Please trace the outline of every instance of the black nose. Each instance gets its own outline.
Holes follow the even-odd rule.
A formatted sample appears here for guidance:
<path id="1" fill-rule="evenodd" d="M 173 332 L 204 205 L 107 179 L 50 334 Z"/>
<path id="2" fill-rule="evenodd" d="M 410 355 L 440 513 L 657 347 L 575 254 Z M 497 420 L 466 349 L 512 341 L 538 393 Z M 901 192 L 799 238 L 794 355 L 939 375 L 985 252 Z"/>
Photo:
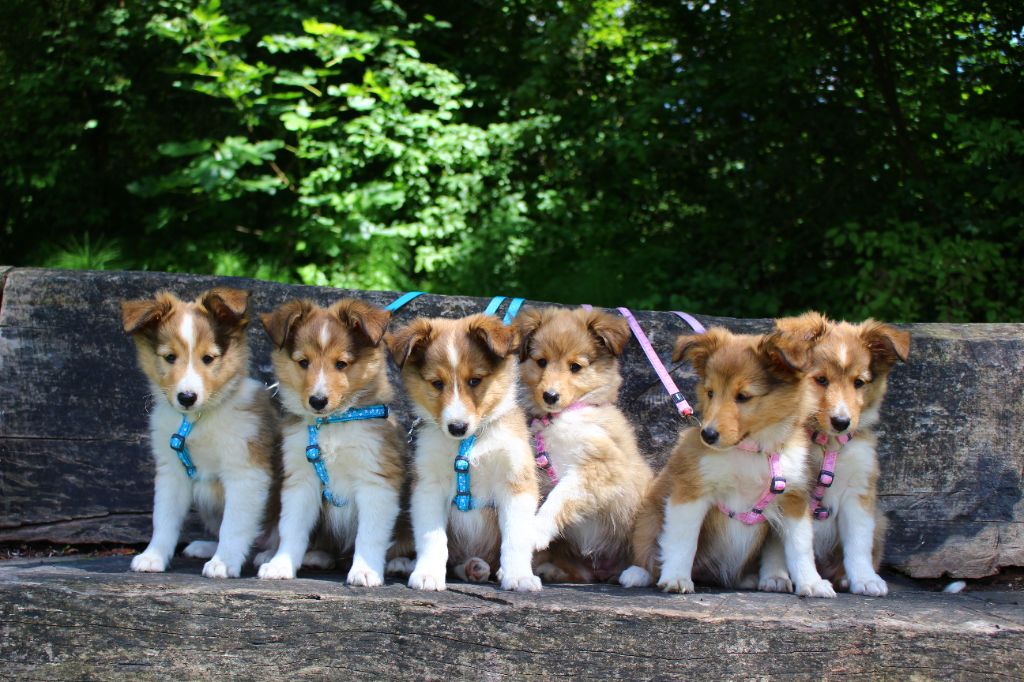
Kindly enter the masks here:
<path id="1" fill-rule="evenodd" d="M 448 429 L 451 435 L 458 437 L 464 436 L 468 429 L 468 424 L 464 422 L 450 422 L 448 425 Z"/>
<path id="2" fill-rule="evenodd" d="M 184 407 L 188 408 L 195 404 L 197 399 L 197 394 L 193 392 L 179 392 L 177 395 L 177 399 L 180 404 Z"/>
<path id="3" fill-rule="evenodd" d="M 328 399 L 324 396 L 317 395 L 313 395 L 309 397 L 308 401 L 311 407 L 316 410 L 321 410 L 325 408 L 328 403 Z"/>
<path id="4" fill-rule="evenodd" d="M 558 402 L 559 398 L 559 394 L 555 392 L 551 391 L 545 391 L 542 396 L 545 403 L 552 405 Z"/>
<path id="5" fill-rule="evenodd" d="M 851 422 L 850 418 L 831 417 L 830 422 L 831 420 L 832 427 L 838 432 L 842 432 L 846 430 L 849 426 Z"/>
<path id="6" fill-rule="evenodd" d="M 714 428 L 710 427 L 705 427 L 701 432 L 701 436 L 703 441 L 709 445 L 713 444 L 717 442 L 719 438 L 719 433 Z"/>

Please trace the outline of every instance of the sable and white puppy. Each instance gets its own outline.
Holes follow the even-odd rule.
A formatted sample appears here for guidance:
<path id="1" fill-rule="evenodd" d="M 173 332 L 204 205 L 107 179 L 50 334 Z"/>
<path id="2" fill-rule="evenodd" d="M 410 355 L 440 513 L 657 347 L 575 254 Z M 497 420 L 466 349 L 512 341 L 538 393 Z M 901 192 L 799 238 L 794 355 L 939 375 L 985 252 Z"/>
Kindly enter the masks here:
<path id="1" fill-rule="evenodd" d="M 383 584 L 386 554 L 392 542 L 404 475 L 405 440 L 394 416 L 321 424 L 317 437 L 320 454 L 330 482 L 326 490 L 333 502 L 325 498 L 324 487 L 313 464 L 306 459 L 310 428 L 319 419 L 351 409 L 390 403 L 393 392 L 388 380 L 386 352 L 381 342 L 390 317 L 390 312 L 358 300 L 343 299 L 324 309 L 309 300 L 293 300 L 260 317 L 275 347 L 272 357 L 283 406 L 287 413 L 283 427 L 284 476 L 279 527 L 280 544 L 276 555 L 259 569 L 259 578 L 291 579 L 301 564 L 330 565 L 335 557 L 354 548 L 353 562 L 346 581 L 351 585 L 372 587 Z M 320 527 L 314 546 L 330 550 L 306 555 L 312 532 Z"/>
<path id="2" fill-rule="evenodd" d="M 387 339 L 422 425 L 417 434 L 411 502 L 411 518 L 418 560 L 408 582 L 411 588 L 444 591 L 447 565 L 463 580 L 486 581 L 500 556 L 499 580 L 503 589 L 523 591 L 541 590 L 541 582 L 531 569 L 534 538 L 534 517 L 538 502 L 538 489 L 524 413 L 517 403 L 518 367 L 516 330 L 490 315 L 475 315 L 456 320 L 419 318 Z M 471 493 L 475 507 L 465 512 L 453 507 L 456 490 L 455 460 L 462 441 L 473 437 L 476 441 L 468 455 Z"/>
<path id="3" fill-rule="evenodd" d="M 618 576 L 630 563 L 629 543 L 634 520 L 653 473 L 638 448 L 633 427 L 616 405 L 621 379 L 617 358 L 631 335 L 625 319 L 604 312 L 547 308 L 524 310 L 515 321 L 521 337 L 520 371 L 528 396 L 535 450 L 542 447 L 557 485 L 550 474 L 541 475 L 542 486 L 550 490 L 537 515 L 537 570 L 546 581 L 600 582 Z"/>
<path id="4" fill-rule="evenodd" d="M 150 417 L 151 446 L 156 465 L 153 536 L 146 550 L 131 561 L 132 571 L 163 572 L 173 555 L 184 519 L 194 501 L 206 528 L 218 538 L 217 543 L 195 541 L 185 548 L 185 555 L 209 559 L 203 569 L 203 576 L 219 578 L 237 577 L 261 530 L 268 530 L 261 543 L 272 542 L 272 530 L 276 521 L 280 462 L 276 416 L 264 384 L 248 377 L 249 351 L 245 336 L 248 323 L 248 292 L 229 288 L 214 288 L 188 303 L 168 292 L 159 292 L 153 299 L 122 302 L 123 329 L 135 340 L 139 365 L 149 380 L 156 402 Z M 170 437 L 178 431 L 184 415 L 194 425 L 184 441 L 196 470 L 194 479 L 189 477 L 176 451 L 169 446 Z"/>
<path id="5" fill-rule="evenodd" d="M 807 380 L 815 397 L 815 411 L 809 424 L 813 442 L 810 446 L 814 494 L 822 500 L 814 500 L 814 543 L 816 559 L 824 577 L 856 594 L 883 596 L 887 593 L 887 584 L 877 573 L 883 550 L 886 519 L 877 507 L 877 483 L 879 472 L 875 428 L 879 422 L 881 405 L 886 391 L 888 374 L 897 361 L 907 361 L 910 348 L 910 334 L 873 320 L 857 324 L 831 322 L 815 311 L 797 317 L 778 320 L 775 327 L 784 334 L 813 344 Z M 766 561 L 777 560 L 777 555 L 766 553 Z M 777 565 L 772 570 L 782 575 L 784 567 Z M 820 477 L 832 484 L 817 483 Z"/>
<path id="6" fill-rule="evenodd" d="M 730 587 L 759 585 L 764 590 L 775 576 L 756 577 L 758 555 L 770 527 L 777 529 L 783 541 L 785 563 L 801 596 L 835 597 L 833 587 L 819 576 L 814 564 L 811 521 L 808 505 L 807 437 L 803 427 L 814 405 L 810 385 L 802 380 L 808 345 L 779 336 L 735 335 L 720 327 L 699 335 L 681 336 L 677 341 L 673 360 L 688 359 L 697 371 L 704 427 L 684 429 L 666 466 L 652 484 L 639 515 L 633 539 L 634 563 L 619 579 L 627 587 L 648 585 L 653 579 L 666 592 L 694 592 L 694 580 Z M 785 478 L 785 491 L 771 498 L 768 494 L 774 476 L 769 464 L 772 454 L 777 452 L 778 474 Z"/>

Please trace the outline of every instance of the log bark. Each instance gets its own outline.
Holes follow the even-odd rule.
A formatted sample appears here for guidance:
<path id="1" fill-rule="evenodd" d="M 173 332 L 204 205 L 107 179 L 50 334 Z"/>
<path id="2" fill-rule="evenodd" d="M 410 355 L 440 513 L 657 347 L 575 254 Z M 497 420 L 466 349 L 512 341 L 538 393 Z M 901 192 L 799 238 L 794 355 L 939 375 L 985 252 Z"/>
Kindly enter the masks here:
<path id="1" fill-rule="evenodd" d="M 347 295 L 384 305 L 398 293 L 352 291 L 229 278 L 159 273 L 81 272 L 14 268 L 4 273 L 0 307 L 0 542 L 33 540 L 57 543 L 144 542 L 148 538 L 152 469 L 145 429 L 148 400 L 146 384 L 135 363 L 133 346 L 120 330 L 119 300 L 148 296 L 162 287 L 190 297 L 214 285 L 251 288 L 253 308 L 263 312 L 292 297 L 309 297 L 324 304 Z M 882 425 L 880 499 L 891 520 L 885 563 L 914 577 L 980 577 L 994 574 L 1003 566 L 1024 566 L 1024 500 L 1020 497 L 1024 464 L 1024 324 L 916 324 L 904 326 L 914 335 L 910 363 L 893 371 Z M 637 427 L 641 447 L 656 467 L 664 461 L 682 423 L 636 343 L 630 343 L 624 355 L 621 405 Z M 452 317 L 481 311 L 488 299 L 424 295 L 396 314 L 395 325 L 420 315 Z M 665 360 L 676 336 L 688 329 L 674 314 L 639 311 L 636 316 Z M 272 384 L 268 339 L 257 324 L 250 332 L 254 375 Z M 770 328 L 770 320 L 742 320 L 696 314 L 705 325 L 723 325 L 735 331 L 760 332 Z M 674 377 L 692 401 L 694 377 L 688 365 L 670 366 Z M 409 407 L 402 397 L 395 406 L 397 414 L 408 423 Z"/>

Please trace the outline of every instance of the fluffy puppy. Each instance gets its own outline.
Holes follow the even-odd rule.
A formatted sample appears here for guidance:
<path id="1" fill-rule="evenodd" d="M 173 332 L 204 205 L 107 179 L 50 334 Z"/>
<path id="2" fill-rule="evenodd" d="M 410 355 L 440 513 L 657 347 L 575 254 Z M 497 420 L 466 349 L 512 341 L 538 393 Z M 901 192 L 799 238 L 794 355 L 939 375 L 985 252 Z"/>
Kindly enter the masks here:
<path id="1" fill-rule="evenodd" d="M 516 330 L 490 315 L 475 315 L 456 320 L 419 318 L 387 339 L 417 414 L 423 421 L 417 435 L 411 503 L 411 516 L 417 559 L 409 581 L 410 588 L 444 591 L 447 565 L 463 580 L 486 581 L 500 556 L 499 580 L 503 589 L 522 591 L 540 590 L 541 584 L 531 567 L 538 488 L 524 415 L 517 403 L 518 369 Z M 465 511 L 452 507 L 457 494 L 456 457 L 461 450 L 467 459 L 472 507 Z"/>
<path id="2" fill-rule="evenodd" d="M 886 519 L 876 506 L 879 469 L 875 428 L 880 421 L 880 409 L 887 387 L 888 375 L 895 363 L 907 361 L 910 348 L 910 334 L 870 319 L 860 324 L 834 323 L 814 311 L 798 317 L 778 320 L 775 327 L 786 336 L 813 344 L 807 380 L 815 400 L 815 409 L 808 426 L 812 442 L 810 449 L 814 490 L 812 496 L 815 555 L 823 575 L 854 593 L 875 596 L 887 595 L 887 584 L 877 573 L 883 550 Z M 766 553 L 765 561 L 776 561 L 775 572 L 781 575 L 784 571 L 776 554 Z"/>
<path id="3" fill-rule="evenodd" d="M 630 564 L 629 544 L 633 521 L 653 473 L 639 452 L 633 427 L 616 405 L 621 379 L 617 358 L 631 335 L 625 319 L 604 312 L 547 308 L 523 310 L 515 323 L 521 337 L 520 372 L 529 397 L 529 411 L 538 463 L 549 467 L 540 480 L 549 491 L 537 515 L 537 570 L 546 581 L 604 581 L 616 576 Z M 563 540 L 544 552 L 556 537 Z"/>
<path id="4" fill-rule="evenodd" d="M 178 542 L 181 526 L 194 500 L 206 528 L 218 538 L 217 542 L 192 542 L 185 550 L 185 555 L 209 559 L 203 569 L 203 576 L 219 578 L 237 577 L 261 530 L 273 528 L 277 517 L 277 490 L 280 464 L 276 420 L 269 396 L 262 383 L 248 377 L 249 351 L 246 341 L 249 291 L 215 287 L 189 303 L 163 291 L 151 299 L 122 302 L 122 326 L 136 343 L 138 362 L 149 381 L 156 401 L 150 416 L 151 447 L 156 466 L 152 540 L 144 552 L 131 560 L 132 571 L 164 572 Z M 168 440 L 183 427 L 183 415 L 193 425 L 183 441 L 194 468 L 192 477 Z M 273 541 L 266 533 L 261 543 Z"/>
<path id="5" fill-rule="evenodd" d="M 697 371 L 704 428 L 683 430 L 666 466 L 649 489 L 637 521 L 633 540 L 634 564 L 619 577 L 625 587 L 648 585 L 653 579 L 666 592 L 694 592 L 694 580 L 730 587 L 758 585 L 765 590 L 769 575 L 756 582 L 757 556 L 772 525 L 782 536 L 785 562 L 801 596 L 831 597 L 835 594 L 830 584 L 819 576 L 814 564 L 808 496 L 807 438 L 803 427 L 814 405 L 810 385 L 802 380 L 808 345 L 779 335 L 761 336 L 737 335 L 716 327 L 703 334 L 678 337 L 673 360 L 689 360 Z M 786 479 L 780 486 L 776 476 Z"/>
<path id="6" fill-rule="evenodd" d="M 354 408 L 388 404 L 393 392 L 388 380 L 386 352 L 381 342 L 390 317 L 390 312 L 357 300 L 343 299 L 324 309 L 309 300 L 293 300 L 260 317 L 274 345 L 272 358 L 280 389 L 281 402 L 287 414 L 283 427 L 284 476 L 279 527 L 280 545 L 275 556 L 258 570 L 260 579 L 291 579 L 301 564 L 329 565 L 334 557 L 354 548 L 353 562 L 346 581 L 351 585 L 372 587 L 383 584 L 386 554 L 391 543 L 400 507 L 405 447 L 399 425 L 392 416 L 319 424 L 317 436 L 320 458 L 329 480 L 325 487 L 313 463 L 307 459 L 311 428 L 317 429 L 318 421 Z M 321 530 L 313 546 L 329 548 L 333 556 L 305 555 L 312 533 L 317 526 Z"/>

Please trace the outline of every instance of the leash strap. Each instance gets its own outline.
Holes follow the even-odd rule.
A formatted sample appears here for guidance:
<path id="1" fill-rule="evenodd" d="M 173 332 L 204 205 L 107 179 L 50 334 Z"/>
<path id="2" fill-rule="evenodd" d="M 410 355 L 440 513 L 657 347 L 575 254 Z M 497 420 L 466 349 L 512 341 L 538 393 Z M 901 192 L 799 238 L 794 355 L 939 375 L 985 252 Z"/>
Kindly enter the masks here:
<path id="1" fill-rule="evenodd" d="M 694 317 L 688 313 L 680 311 L 670 311 L 679 317 L 689 325 L 693 331 L 699 334 L 702 334 L 706 332 L 706 328 Z"/>
<path id="2" fill-rule="evenodd" d="M 386 306 L 385 309 L 391 312 L 395 312 L 416 298 L 424 294 L 426 292 L 418 291 L 411 291 L 404 294 Z"/>
<path id="3" fill-rule="evenodd" d="M 181 423 L 176 433 L 172 434 L 170 438 L 170 447 L 177 453 L 179 460 L 183 466 L 190 480 L 195 480 L 197 477 L 197 470 L 191 458 L 186 442 L 187 437 L 191 433 L 194 423 L 189 421 L 186 416 L 183 415 Z"/>
<path id="4" fill-rule="evenodd" d="M 322 458 L 322 454 L 318 441 L 319 430 L 325 424 L 329 424 L 363 420 L 387 418 L 389 414 L 389 407 L 386 403 L 360 408 L 351 408 L 342 413 L 316 419 L 314 424 L 308 425 L 308 444 L 306 448 L 306 458 L 312 465 L 321 483 L 322 498 L 327 502 L 336 507 L 344 507 L 348 501 L 334 495 L 330 489 L 330 477 Z"/>
<path id="5" fill-rule="evenodd" d="M 768 461 L 771 478 L 768 487 L 749 511 L 738 513 L 730 509 L 725 505 L 719 502 L 718 507 L 720 511 L 729 517 L 738 520 L 747 525 L 755 525 L 765 521 L 764 511 L 777 495 L 783 493 L 786 487 L 786 479 L 781 475 L 780 460 L 780 452 L 773 452 L 768 455 Z"/>
<path id="6" fill-rule="evenodd" d="M 471 494 L 470 479 L 470 464 L 469 457 L 476 440 L 476 433 L 461 441 L 454 463 L 454 468 L 456 475 L 456 494 L 452 503 L 459 511 L 467 512 L 476 508 L 476 504 Z"/>
<path id="7" fill-rule="evenodd" d="M 624 307 L 619 307 L 618 311 L 625 317 L 629 326 L 666 390 L 682 416 L 691 416 L 693 411 L 661 361 L 648 338 L 630 310 Z"/>
<path id="8" fill-rule="evenodd" d="M 510 302 L 503 319 L 504 325 L 509 325 L 518 313 L 525 300 L 524 298 L 513 298 Z"/>
<path id="9" fill-rule="evenodd" d="M 484 315 L 494 315 L 497 311 L 501 305 L 505 298 L 504 296 L 494 296 L 491 300 L 486 307 L 484 311 Z"/>
<path id="10" fill-rule="evenodd" d="M 824 455 L 821 467 L 818 474 L 816 486 L 811 494 L 812 500 L 810 504 L 813 519 L 820 521 L 826 520 L 832 515 L 832 509 L 822 504 L 825 494 L 834 481 L 836 463 L 841 450 L 853 437 L 852 433 L 835 436 L 839 447 L 831 451 L 827 449 L 829 438 L 828 434 L 823 432 L 813 432 L 810 439 L 822 448 Z"/>

